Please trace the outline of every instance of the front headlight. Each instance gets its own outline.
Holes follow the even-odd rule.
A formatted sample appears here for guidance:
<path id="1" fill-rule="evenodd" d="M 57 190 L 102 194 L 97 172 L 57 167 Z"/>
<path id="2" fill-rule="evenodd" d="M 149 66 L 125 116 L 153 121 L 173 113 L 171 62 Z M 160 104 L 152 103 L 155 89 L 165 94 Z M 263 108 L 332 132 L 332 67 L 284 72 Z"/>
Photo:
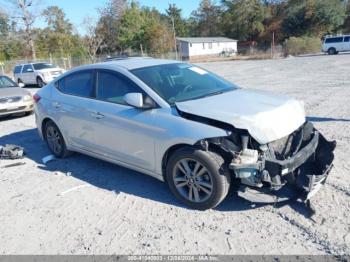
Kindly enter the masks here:
<path id="1" fill-rule="evenodd" d="M 43 74 L 44 78 L 50 78 L 51 77 L 51 73 L 50 72 L 46 72 L 44 73 Z"/>
<path id="2" fill-rule="evenodd" d="M 27 102 L 28 101 L 32 100 L 32 99 L 31 95 L 26 95 L 23 97 L 23 101 Z"/>

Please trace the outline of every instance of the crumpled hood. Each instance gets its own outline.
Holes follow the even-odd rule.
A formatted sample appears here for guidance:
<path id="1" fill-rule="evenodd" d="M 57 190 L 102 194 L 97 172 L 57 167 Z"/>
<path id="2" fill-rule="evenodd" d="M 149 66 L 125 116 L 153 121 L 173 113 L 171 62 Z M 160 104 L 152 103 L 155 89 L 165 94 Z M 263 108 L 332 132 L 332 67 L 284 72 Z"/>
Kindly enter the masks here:
<path id="1" fill-rule="evenodd" d="M 247 130 L 254 139 L 261 144 L 265 144 L 277 140 L 286 136 L 299 128 L 305 121 L 305 113 L 303 104 L 297 100 L 282 96 L 272 95 L 258 91 L 251 91 L 240 89 L 205 98 L 176 103 L 177 108 L 183 112 L 208 118 L 213 119 L 233 125 L 235 128 Z"/>

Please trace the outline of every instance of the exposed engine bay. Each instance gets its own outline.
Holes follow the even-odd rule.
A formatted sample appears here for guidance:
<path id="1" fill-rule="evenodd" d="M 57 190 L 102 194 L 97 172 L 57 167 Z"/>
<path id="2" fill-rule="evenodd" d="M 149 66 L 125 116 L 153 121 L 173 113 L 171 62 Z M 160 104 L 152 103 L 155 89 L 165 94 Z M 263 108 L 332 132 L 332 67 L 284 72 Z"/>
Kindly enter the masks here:
<path id="1" fill-rule="evenodd" d="M 285 201 L 293 198 L 302 200 L 306 202 L 318 191 L 325 182 L 332 167 L 332 163 L 334 159 L 334 152 L 336 145 L 336 141 L 328 142 L 319 131 L 315 129 L 312 123 L 307 122 L 293 133 L 281 139 L 264 145 L 260 145 L 247 133 L 240 131 L 234 132 L 228 137 L 214 138 L 199 142 L 203 148 L 213 146 L 217 150 L 221 150 L 229 162 L 229 168 L 241 183 L 238 195 L 252 202 L 267 203 L 271 203 Z"/>

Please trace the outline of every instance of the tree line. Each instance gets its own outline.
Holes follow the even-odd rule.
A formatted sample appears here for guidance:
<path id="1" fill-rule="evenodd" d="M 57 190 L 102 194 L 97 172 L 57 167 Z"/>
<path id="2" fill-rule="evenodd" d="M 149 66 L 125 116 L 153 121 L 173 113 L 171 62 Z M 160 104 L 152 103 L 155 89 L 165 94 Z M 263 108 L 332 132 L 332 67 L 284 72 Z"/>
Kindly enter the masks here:
<path id="1" fill-rule="evenodd" d="M 0 0 L 1 5 L 0 10 L 0 60 L 23 59 L 32 59 L 54 57 L 86 57 L 94 61 L 98 55 L 110 55 L 124 53 L 131 49 L 147 54 L 156 55 L 174 51 L 175 45 L 175 36 L 182 37 L 201 37 L 224 36 L 250 43 L 256 43 L 268 45 L 273 41 L 278 44 L 283 44 L 290 38 L 321 38 L 326 34 L 350 33 L 350 1 L 346 0 L 223 0 L 219 1 L 207 0 L 202 0 L 197 9 L 193 11 L 189 17 L 184 17 L 181 9 L 175 4 L 170 4 L 163 13 L 152 7 L 141 6 L 137 1 L 117 0 L 109 0 L 106 5 L 97 10 L 97 17 L 86 17 L 82 25 L 84 34 L 79 34 L 60 7 L 56 6 L 41 7 L 38 0 Z M 40 18 L 45 20 L 45 28 L 35 28 L 35 22 Z"/>

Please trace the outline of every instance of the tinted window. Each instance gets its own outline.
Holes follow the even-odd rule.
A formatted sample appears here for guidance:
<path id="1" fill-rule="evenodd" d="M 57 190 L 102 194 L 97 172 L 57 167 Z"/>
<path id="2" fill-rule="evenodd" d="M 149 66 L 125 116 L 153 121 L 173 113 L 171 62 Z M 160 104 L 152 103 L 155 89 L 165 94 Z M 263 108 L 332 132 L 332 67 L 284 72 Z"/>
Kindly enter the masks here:
<path id="1" fill-rule="evenodd" d="M 343 37 L 337 37 L 335 38 L 330 38 L 326 39 L 326 43 L 338 43 L 343 42 Z"/>
<path id="2" fill-rule="evenodd" d="M 229 82 L 219 77 L 214 74 L 193 65 L 181 63 L 171 64 L 135 69 L 131 72 L 151 88 L 171 105 L 177 102 L 196 99 L 221 93 L 234 90 L 236 86 Z"/>
<path id="3" fill-rule="evenodd" d="M 25 65 L 23 69 L 22 73 L 33 72 L 33 70 L 32 65 Z"/>
<path id="4" fill-rule="evenodd" d="M 5 76 L 0 76 L 0 88 L 16 87 L 18 86 L 9 78 Z"/>
<path id="5" fill-rule="evenodd" d="M 344 38 L 344 42 L 350 42 L 350 36 L 348 36 Z"/>
<path id="6" fill-rule="evenodd" d="M 22 72 L 21 71 L 22 66 L 16 66 L 14 70 L 14 74 L 18 74 Z"/>
<path id="7" fill-rule="evenodd" d="M 48 69 L 52 68 L 56 68 L 56 66 L 48 63 L 35 63 L 37 64 L 33 64 L 34 69 L 37 70 Z"/>
<path id="8" fill-rule="evenodd" d="M 135 83 L 123 76 L 119 74 L 105 71 L 100 71 L 97 75 L 97 99 L 110 102 L 121 104 L 126 104 L 122 98 L 128 93 L 144 93 Z"/>
<path id="9" fill-rule="evenodd" d="M 58 84 L 58 87 L 60 91 L 67 94 L 79 96 L 84 97 L 92 97 L 94 96 L 93 79 L 93 75 L 92 71 L 83 71 L 85 72 L 74 73 L 60 80 Z"/>

